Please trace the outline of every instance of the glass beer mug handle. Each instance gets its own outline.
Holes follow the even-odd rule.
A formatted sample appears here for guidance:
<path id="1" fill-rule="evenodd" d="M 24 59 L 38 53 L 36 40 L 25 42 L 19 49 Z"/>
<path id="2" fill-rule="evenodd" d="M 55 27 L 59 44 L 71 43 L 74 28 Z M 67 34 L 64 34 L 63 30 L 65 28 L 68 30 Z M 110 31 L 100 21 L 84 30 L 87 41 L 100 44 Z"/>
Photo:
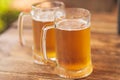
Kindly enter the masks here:
<path id="1" fill-rule="evenodd" d="M 23 22 L 24 16 L 31 15 L 28 13 L 21 12 L 18 19 L 18 25 L 19 37 L 19 41 L 21 46 L 24 46 L 25 42 L 24 43 L 23 32 Z"/>
<path id="2" fill-rule="evenodd" d="M 52 26 L 45 26 L 42 28 L 41 35 L 42 36 L 40 40 L 41 40 L 41 46 L 40 44 L 41 48 L 41 49 L 43 56 L 44 63 L 49 65 L 53 67 L 57 66 L 56 65 L 56 62 L 51 60 L 47 57 L 46 48 L 46 35 L 48 30 L 56 27 Z"/>

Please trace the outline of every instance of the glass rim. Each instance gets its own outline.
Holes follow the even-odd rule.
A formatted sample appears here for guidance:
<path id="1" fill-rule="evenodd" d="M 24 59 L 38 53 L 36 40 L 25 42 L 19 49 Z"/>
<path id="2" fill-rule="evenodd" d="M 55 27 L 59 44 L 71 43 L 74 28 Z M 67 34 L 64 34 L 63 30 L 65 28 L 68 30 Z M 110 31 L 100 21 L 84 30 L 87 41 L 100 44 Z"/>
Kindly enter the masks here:
<path id="1" fill-rule="evenodd" d="M 60 8 L 64 8 L 65 6 L 63 2 L 61 1 L 55 0 L 57 1 L 49 0 L 48 1 L 44 1 L 35 3 L 32 5 L 32 9 L 38 9 L 43 10 L 48 9 L 52 10 Z M 36 7 L 36 6 L 47 2 L 52 3 L 60 4 L 60 6 L 57 6 L 49 8 Z"/>
<path id="2" fill-rule="evenodd" d="M 76 11 L 74 12 L 74 10 L 76 10 L 79 11 L 79 14 L 80 12 L 83 13 L 83 12 L 80 11 L 84 11 L 84 12 L 86 15 L 84 15 L 84 17 L 87 16 L 90 18 L 91 17 L 91 12 L 88 9 L 85 9 L 85 8 L 66 8 L 65 10 L 66 10 L 66 13 L 68 10 L 71 10 L 71 12 L 73 12 L 73 13 L 77 13 Z M 74 17 L 74 14 L 73 14 Z M 72 10 L 73 10 L 73 11 Z M 67 14 L 66 15 L 67 15 Z"/>
<path id="3" fill-rule="evenodd" d="M 65 8 L 65 15 L 61 17 L 56 17 L 55 15 L 55 21 L 59 21 L 65 19 L 82 19 L 88 22 L 89 23 L 91 19 L 91 14 L 89 10 L 84 8 Z"/>
<path id="4" fill-rule="evenodd" d="M 90 27 L 91 24 L 90 19 L 91 19 L 91 14 L 89 10 L 84 8 L 66 8 L 65 11 L 66 12 L 65 17 L 63 17 L 62 18 L 60 17 L 60 18 L 58 18 L 56 17 L 55 24 L 56 25 L 55 28 L 63 30 L 65 29 L 59 28 L 57 26 L 60 25 L 61 23 L 65 21 L 72 21 L 72 20 L 76 22 L 76 21 L 80 21 L 83 20 L 82 22 L 85 22 L 85 25 L 84 26 L 86 27 L 84 29 Z M 69 30 L 70 31 L 70 30 L 77 30 L 77 29 L 71 29 Z M 77 15 L 76 15 L 77 14 Z M 79 29 L 78 29 L 79 30 Z"/>

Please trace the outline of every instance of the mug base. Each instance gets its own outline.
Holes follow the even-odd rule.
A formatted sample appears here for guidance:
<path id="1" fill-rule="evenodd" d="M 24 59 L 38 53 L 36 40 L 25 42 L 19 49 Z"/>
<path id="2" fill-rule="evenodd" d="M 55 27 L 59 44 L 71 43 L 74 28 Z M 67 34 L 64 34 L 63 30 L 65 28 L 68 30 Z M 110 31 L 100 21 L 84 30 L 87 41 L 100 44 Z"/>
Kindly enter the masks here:
<path id="1" fill-rule="evenodd" d="M 34 53 L 33 55 L 34 63 L 38 64 L 45 65 L 45 63 L 42 57 L 37 55 Z"/>
<path id="2" fill-rule="evenodd" d="M 49 63 L 45 62 L 45 60 L 40 56 L 34 53 L 33 54 L 34 63 L 42 65 L 49 65 Z M 56 61 L 56 58 L 50 58 L 50 60 L 55 61 Z"/>
<path id="3" fill-rule="evenodd" d="M 58 67 L 55 69 L 55 71 L 60 77 L 73 79 L 82 78 L 86 77 L 92 73 L 93 69 L 92 65 L 90 64 L 89 66 L 83 69 L 78 71 L 74 71 L 66 70 L 62 68 Z"/>

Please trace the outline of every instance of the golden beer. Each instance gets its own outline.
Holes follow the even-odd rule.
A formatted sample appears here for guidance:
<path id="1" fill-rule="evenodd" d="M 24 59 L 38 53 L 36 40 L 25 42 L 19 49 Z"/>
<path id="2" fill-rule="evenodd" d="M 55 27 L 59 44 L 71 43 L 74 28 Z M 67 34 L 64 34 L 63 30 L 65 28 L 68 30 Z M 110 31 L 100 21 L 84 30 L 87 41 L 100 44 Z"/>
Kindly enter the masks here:
<path id="1" fill-rule="evenodd" d="M 40 56 L 43 54 L 40 52 L 41 48 L 40 47 L 41 43 L 40 38 L 41 40 L 41 32 L 43 27 L 48 26 L 53 26 L 54 24 L 54 22 L 52 21 L 40 21 L 32 19 L 34 20 L 32 20 L 33 24 L 33 40 L 34 38 L 33 42 L 34 40 L 33 49 L 34 52 L 32 52 L 39 56 Z M 46 42 L 48 44 L 46 45 L 47 49 L 48 57 L 50 58 L 54 58 L 55 56 L 55 33 L 54 29 L 50 29 L 52 30 L 48 30 Z"/>
<path id="2" fill-rule="evenodd" d="M 85 68 L 90 65 L 91 65 L 90 44 L 90 27 L 87 25 L 86 24 L 83 20 L 66 20 L 62 22 L 61 22 L 57 25 L 56 32 L 56 36 L 57 52 L 57 58 L 59 66 L 67 70 L 80 70 Z"/>

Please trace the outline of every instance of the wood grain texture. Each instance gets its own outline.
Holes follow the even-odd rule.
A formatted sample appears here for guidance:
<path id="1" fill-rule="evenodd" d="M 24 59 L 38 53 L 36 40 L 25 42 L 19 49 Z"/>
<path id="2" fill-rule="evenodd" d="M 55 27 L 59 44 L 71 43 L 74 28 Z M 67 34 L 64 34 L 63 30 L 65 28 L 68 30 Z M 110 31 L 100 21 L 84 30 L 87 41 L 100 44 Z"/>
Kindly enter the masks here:
<path id="1" fill-rule="evenodd" d="M 28 42 L 27 46 L 23 47 L 20 46 L 18 42 L 18 33 L 16 25 L 16 22 L 15 22 L 10 29 L 9 29 L 4 33 L 1 35 L 0 36 L 0 80 L 69 80 L 71 79 L 67 79 L 61 78 L 54 73 L 51 69 L 50 67 L 46 66 L 38 65 L 34 63 L 33 63 L 31 45 L 29 45 L 32 41 L 31 33 L 31 29 L 29 24 L 25 24 L 25 37 L 27 42 Z M 94 68 L 94 69 L 93 73 L 89 76 L 83 79 L 76 79 L 79 80 L 120 80 L 120 36 L 117 35 L 117 29 L 116 31 L 117 26 L 116 21 L 116 17 L 114 16 L 103 14 L 97 15 L 99 14 L 93 16 L 91 28 L 91 40 L 92 56 L 92 60 Z M 31 42 L 30 41 L 31 39 Z"/>

